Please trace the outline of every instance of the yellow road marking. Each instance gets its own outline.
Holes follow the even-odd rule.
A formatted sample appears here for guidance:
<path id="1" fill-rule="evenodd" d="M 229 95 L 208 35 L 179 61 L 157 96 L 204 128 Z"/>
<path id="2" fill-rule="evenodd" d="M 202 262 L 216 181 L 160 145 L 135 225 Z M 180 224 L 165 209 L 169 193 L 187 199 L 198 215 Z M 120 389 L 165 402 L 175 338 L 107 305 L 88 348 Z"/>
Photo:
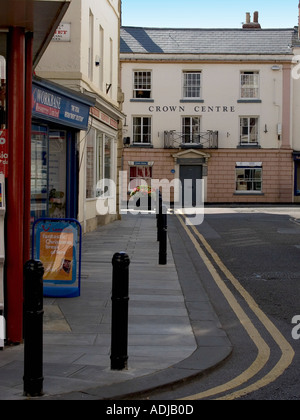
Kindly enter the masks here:
<path id="1" fill-rule="evenodd" d="M 223 294 L 258 350 L 258 354 L 256 359 L 250 367 L 240 375 L 227 383 L 201 393 L 185 398 L 185 400 L 192 400 L 205 398 L 225 392 L 226 392 L 244 384 L 256 375 L 266 364 L 270 357 L 270 349 L 243 309 L 241 307 L 232 293 L 227 287 L 213 266 L 196 239 L 179 216 L 177 216 L 181 224 L 184 228 L 212 276 L 217 285 Z M 282 352 L 282 356 L 276 366 L 264 377 L 250 386 L 219 399 L 234 399 L 259 389 L 274 381 L 281 376 L 292 362 L 295 354 L 291 346 L 265 314 L 260 309 L 252 297 L 241 285 L 223 263 L 217 254 L 213 250 L 203 236 L 198 231 L 195 226 L 191 226 L 191 228 L 213 259 L 217 265 L 244 299 L 250 308 L 261 322 L 277 344 Z"/>

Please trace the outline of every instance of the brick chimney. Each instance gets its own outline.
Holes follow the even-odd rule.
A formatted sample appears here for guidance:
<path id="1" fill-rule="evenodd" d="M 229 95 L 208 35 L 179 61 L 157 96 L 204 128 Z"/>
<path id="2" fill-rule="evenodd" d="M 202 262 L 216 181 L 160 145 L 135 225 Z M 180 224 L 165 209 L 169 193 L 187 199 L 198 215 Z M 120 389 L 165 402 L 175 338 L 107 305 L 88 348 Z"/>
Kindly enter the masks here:
<path id="1" fill-rule="evenodd" d="M 259 12 L 255 11 L 253 17 L 253 22 L 251 22 L 251 17 L 250 13 L 246 13 L 246 22 L 247 23 L 243 24 L 243 29 L 261 29 L 261 25 L 259 23 Z M 300 4 L 299 2 L 299 6 L 300 8 Z"/>

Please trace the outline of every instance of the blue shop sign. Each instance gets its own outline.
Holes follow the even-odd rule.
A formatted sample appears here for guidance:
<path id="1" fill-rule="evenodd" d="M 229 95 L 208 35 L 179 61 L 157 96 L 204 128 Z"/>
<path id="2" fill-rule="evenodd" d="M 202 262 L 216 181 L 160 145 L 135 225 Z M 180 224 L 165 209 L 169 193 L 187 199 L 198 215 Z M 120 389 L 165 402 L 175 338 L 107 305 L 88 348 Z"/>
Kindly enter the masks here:
<path id="1" fill-rule="evenodd" d="M 49 121 L 58 123 L 82 130 L 87 130 L 89 118 L 90 108 L 93 104 L 93 101 L 82 99 L 76 92 L 72 93 L 68 93 L 64 92 L 63 88 L 56 87 L 52 89 L 52 88 L 43 85 L 43 83 L 38 83 L 34 82 L 32 89 L 32 111 L 33 117 L 35 117 Z"/>

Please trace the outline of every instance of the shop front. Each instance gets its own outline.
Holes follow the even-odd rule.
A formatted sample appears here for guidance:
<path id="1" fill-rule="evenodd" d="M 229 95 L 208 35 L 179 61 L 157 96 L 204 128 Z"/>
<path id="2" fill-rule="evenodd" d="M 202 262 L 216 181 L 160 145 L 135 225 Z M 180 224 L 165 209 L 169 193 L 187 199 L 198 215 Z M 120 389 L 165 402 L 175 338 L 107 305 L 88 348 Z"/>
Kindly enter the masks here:
<path id="1" fill-rule="evenodd" d="M 72 218 L 77 219 L 78 211 L 78 181 L 79 163 L 77 145 L 78 133 L 88 129 L 90 107 L 95 104 L 92 98 L 72 91 L 54 83 L 34 78 L 32 92 L 32 126 L 31 149 L 31 223 L 42 217 L 59 218 Z"/>
<path id="2" fill-rule="evenodd" d="M 295 201 L 296 203 L 300 203 L 300 154 L 299 152 L 295 152 L 293 153 L 295 173 L 294 184 L 294 189 Z"/>

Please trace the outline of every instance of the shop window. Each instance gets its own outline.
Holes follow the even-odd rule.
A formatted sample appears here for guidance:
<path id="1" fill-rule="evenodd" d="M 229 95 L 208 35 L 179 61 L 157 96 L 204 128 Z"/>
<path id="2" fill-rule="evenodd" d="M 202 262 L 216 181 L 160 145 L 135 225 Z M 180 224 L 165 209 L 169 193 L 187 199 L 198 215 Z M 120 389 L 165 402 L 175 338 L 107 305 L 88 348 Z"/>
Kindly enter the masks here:
<path id="1" fill-rule="evenodd" d="M 0 55 L 0 129 L 2 130 L 6 128 L 6 61 L 4 57 Z"/>
<path id="2" fill-rule="evenodd" d="M 50 131 L 49 134 L 49 206 L 49 216 L 52 218 L 62 218 L 66 217 L 66 198 L 67 194 L 66 189 L 66 180 L 67 176 L 66 171 L 66 154 L 67 144 L 65 131 Z"/>
<path id="3" fill-rule="evenodd" d="M 7 178 L 8 174 L 8 147 L 7 141 L 6 118 L 6 61 L 4 57 L 0 55 L 0 173 L 5 175 Z M 0 37 L 0 44 L 1 42 L 1 35 Z"/>
<path id="4" fill-rule="evenodd" d="M 299 161 L 295 161 L 295 196 L 300 196 L 300 163 Z"/>
<path id="5" fill-rule="evenodd" d="M 96 134 L 95 129 L 91 128 L 89 132 L 87 137 L 86 152 L 86 197 L 87 199 L 94 198 L 95 196 L 95 184 L 96 186 L 95 177 L 95 172 L 96 168 L 95 161 L 96 152 L 95 147 L 95 136 Z"/>
<path id="6" fill-rule="evenodd" d="M 137 187 L 142 185 L 146 185 L 151 186 L 152 174 L 152 167 L 146 166 L 132 166 L 134 167 L 130 167 L 130 183 L 129 190 L 131 191 L 135 189 Z"/>
<path id="7" fill-rule="evenodd" d="M 98 182 L 103 179 L 113 179 L 113 139 L 105 134 L 98 131 L 92 128 L 87 136 L 86 159 L 86 199 L 94 199 L 103 195 L 107 191 L 102 191 L 101 189 L 97 189 Z"/>
<path id="8" fill-rule="evenodd" d="M 33 125 L 32 128 L 31 155 L 31 215 L 34 221 L 39 218 L 48 216 L 48 164 L 47 160 L 48 152 L 48 131 L 47 127 Z"/>
<path id="9" fill-rule="evenodd" d="M 246 193 L 262 193 L 262 167 L 236 167 L 236 192 L 241 193 L 245 192 Z"/>

